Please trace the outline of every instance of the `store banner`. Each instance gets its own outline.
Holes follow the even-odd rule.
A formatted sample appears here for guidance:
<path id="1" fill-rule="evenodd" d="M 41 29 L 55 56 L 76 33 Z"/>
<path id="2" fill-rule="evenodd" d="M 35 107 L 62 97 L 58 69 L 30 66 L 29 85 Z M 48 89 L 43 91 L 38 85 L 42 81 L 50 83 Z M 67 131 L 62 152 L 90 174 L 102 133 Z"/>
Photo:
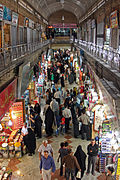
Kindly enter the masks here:
<path id="1" fill-rule="evenodd" d="M 11 119 L 12 117 L 12 124 L 13 122 L 12 126 L 13 131 L 14 130 L 22 128 L 24 122 L 23 119 L 23 103 L 21 102 L 17 102 L 13 103 L 13 104 L 10 109 Z"/>
<path id="2" fill-rule="evenodd" d="M 110 18 L 110 27 L 113 28 L 117 28 L 118 26 L 118 11 L 116 9 L 115 11 L 111 13 Z"/>
<path id="3" fill-rule="evenodd" d="M 12 24 L 16 26 L 18 25 L 18 14 L 14 12 L 12 14 Z"/>
<path id="4" fill-rule="evenodd" d="M 4 6 L 3 19 L 9 21 L 11 21 L 12 20 L 11 11 L 10 9 Z"/>
<path id="5" fill-rule="evenodd" d="M 0 4 L 0 21 L 4 20 L 3 19 L 3 5 Z"/>
<path id="6" fill-rule="evenodd" d="M 0 120 L 4 115 L 9 109 L 11 105 L 12 105 L 16 98 L 16 91 L 17 79 L 16 79 L 9 85 L 8 86 L 8 87 L 1 92 L 0 95 Z"/>

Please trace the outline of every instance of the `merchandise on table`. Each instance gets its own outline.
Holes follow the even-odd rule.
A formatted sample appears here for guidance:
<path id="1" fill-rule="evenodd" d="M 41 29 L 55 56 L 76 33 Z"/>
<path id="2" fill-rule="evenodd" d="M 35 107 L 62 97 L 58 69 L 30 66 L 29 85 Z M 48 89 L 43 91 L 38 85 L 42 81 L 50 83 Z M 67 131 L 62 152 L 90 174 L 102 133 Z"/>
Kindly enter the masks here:
<path id="1" fill-rule="evenodd" d="M 1 123 L 0 134 L 0 156 L 3 157 L 7 157 L 7 158 L 15 156 L 17 157 L 21 157 L 22 155 L 22 148 L 24 144 L 23 143 L 23 137 L 20 132 L 20 130 L 22 127 L 24 122 L 23 121 L 23 106 L 22 102 L 15 102 L 11 107 L 8 114 L 7 112 L 3 118 L 0 123 Z"/>

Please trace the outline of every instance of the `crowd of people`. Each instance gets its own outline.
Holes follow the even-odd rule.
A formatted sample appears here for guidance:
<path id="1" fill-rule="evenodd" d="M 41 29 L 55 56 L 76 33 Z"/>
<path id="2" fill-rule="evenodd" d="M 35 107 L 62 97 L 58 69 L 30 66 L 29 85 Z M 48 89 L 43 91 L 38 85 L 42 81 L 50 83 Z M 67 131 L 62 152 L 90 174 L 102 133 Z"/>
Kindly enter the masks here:
<path id="1" fill-rule="evenodd" d="M 70 62 L 70 55 L 69 51 L 62 52 L 64 51 L 59 50 L 55 55 L 54 59 L 51 63 L 51 66 L 48 66 L 47 71 L 47 79 L 44 85 L 45 92 L 44 97 L 46 103 L 43 109 L 43 114 L 45 118 L 44 123 L 41 117 L 41 105 L 37 102 L 34 107 L 30 103 L 28 106 L 29 129 L 26 123 L 21 130 L 24 137 L 24 142 L 26 146 L 28 152 L 31 157 L 35 153 L 36 145 L 36 138 L 42 138 L 42 125 L 45 124 L 45 129 L 46 137 L 49 137 L 53 135 L 57 136 L 71 133 L 76 138 L 81 137 L 82 141 L 85 139 L 92 142 L 87 146 L 88 156 L 88 166 L 86 174 L 89 175 L 91 167 L 92 165 L 92 175 L 95 176 L 95 166 L 97 158 L 98 150 L 98 146 L 93 138 L 91 141 L 90 125 L 90 119 L 86 112 L 86 111 L 89 106 L 89 102 L 87 96 L 87 92 L 89 88 L 88 84 L 85 83 L 90 77 L 85 65 L 83 63 L 82 68 L 85 75 L 80 77 L 80 81 L 78 84 L 77 79 L 76 71 L 73 65 L 71 60 Z M 68 180 L 70 179 L 70 174 L 72 180 L 75 180 L 75 178 L 80 179 L 84 176 L 84 173 L 86 169 L 86 153 L 82 150 L 82 146 L 79 144 L 73 156 L 72 150 L 69 146 L 67 142 L 62 142 L 60 148 L 58 152 L 59 154 L 58 161 L 60 161 L 60 176 L 63 176 Z M 40 162 L 40 173 L 42 173 L 43 180 L 51 180 L 51 175 L 53 175 L 56 169 L 56 168 L 53 156 L 53 150 L 51 145 L 49 145 L 46 139 L 38 149 Z M 109 173 L 107 176 L 105 175 L 106 178 L 110 180 L 110 176 L 112 179 L 112 175 Z M 67 86 L 73 84 L 74 83 L 73 87 L 68 89 Z M 65 164 L 65 172 L 63 175 L 63 167 Z M 110 173 L 114 170 L 109 169 Z M 83 96 L 80 95 L 83 93 Z M 82 172 L 79 174 L 77 173 Z M 33 73 L 36 74 L 36 72 Z"/>

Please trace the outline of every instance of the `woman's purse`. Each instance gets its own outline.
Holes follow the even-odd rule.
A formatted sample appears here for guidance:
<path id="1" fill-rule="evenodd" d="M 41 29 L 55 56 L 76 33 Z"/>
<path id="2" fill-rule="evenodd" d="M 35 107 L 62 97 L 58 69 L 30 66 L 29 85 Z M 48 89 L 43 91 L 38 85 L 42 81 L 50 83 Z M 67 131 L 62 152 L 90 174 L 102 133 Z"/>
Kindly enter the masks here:
<path id="1" fill-rule="evenodd" d="M 81 171 L 78 171 L 77 176 L 76 174 L 76 178 L 79 178 L 80 180 L 81 176 Z"/>

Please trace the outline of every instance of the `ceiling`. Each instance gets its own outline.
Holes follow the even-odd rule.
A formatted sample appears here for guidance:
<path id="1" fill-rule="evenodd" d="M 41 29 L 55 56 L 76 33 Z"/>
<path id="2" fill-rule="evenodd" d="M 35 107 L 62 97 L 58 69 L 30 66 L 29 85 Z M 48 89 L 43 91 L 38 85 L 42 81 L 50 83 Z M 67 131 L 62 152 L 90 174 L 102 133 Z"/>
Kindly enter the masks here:
<path id="1" fill-rule="evenodd" d="M 63 9 L 69 11 L 74 14 L 77 18 L 78 19 L 83 16 L 94 3 L 98 1 L 99 0 L 27 0 L 36 10 L 40 12 L 41 16 L 42 14 L 44 18 L 48 19 L 51 14 L 55 13 L 55 12 Z"/>

